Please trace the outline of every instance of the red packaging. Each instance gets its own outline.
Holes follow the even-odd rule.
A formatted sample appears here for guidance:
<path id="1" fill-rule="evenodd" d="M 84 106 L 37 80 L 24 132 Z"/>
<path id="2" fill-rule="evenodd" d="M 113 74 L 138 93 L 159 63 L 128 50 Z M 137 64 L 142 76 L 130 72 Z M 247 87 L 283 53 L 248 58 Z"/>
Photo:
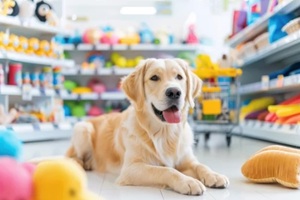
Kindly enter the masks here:
<path id="1" fill-rule="evenodd" d="M 9 65 L 8 81 L 8 85 L 14 85 L 21 86 L 22 84 L 22 64 L 18 63 L 12 63 L 10 64 Z"/>

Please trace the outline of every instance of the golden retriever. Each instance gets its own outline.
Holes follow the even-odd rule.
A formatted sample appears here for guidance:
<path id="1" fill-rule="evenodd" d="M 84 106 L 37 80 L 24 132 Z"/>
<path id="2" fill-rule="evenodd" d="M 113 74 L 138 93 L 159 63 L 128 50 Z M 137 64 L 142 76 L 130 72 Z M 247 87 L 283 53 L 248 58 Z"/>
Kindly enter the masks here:
<path id="1" fill-rule="evenodd" d="M 139 64 L 135 71 L 122 80 L 122 88 L 132 104 L 129 108 L 121 113 L 106 114 L 86 121 L 77 123 L 74 128 L 74 134 L 72 139 L 71 146 L 67 152 L 67 156 L 76 160 L 87 170 L 96 170 L 100 172 L 116 172 L 120 174 L 116 182 L 121 185 L 149 186 L 168 187 L 179 193 L 191 195 L 201 195 L 207 187 L 224 188 L 230 184 L 226 177 L 215 172 L 206 166 L 199 163 L 193 154 L 192 148 L 193 142 L 193 133 L 187 121 L 189 107 L 194 107 L 194 98 L 200 94 L 202 82 L 197 76 L 192 73 L 186 62 L 180 59 L 147 59 Z"/>

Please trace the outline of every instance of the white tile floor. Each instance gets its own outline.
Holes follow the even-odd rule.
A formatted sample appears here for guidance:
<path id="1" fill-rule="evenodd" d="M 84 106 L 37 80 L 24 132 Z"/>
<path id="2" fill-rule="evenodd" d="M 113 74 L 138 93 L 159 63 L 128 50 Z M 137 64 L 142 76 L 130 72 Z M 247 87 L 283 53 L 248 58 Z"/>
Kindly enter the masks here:
<path id="1" fill-rule="evenodd" d="M 241 174 L 240 169 L 245 160 L 251 155 L 261 148 L 271 144 L 239 137 L 233 137 L 233 142 L 230 148 L 226 147 L 224 135 L 211 135 L 211 138 L 206 148 L 201 140 L 199 146 L 195 149 L 195 153 L 200 161 L 206 164 L 215 170 L 228 176 L 231 182 L 229 189 L 208 189 L 206 193 L 202 196 L 187 196 L 178 194 L 172 191 L 154 188 L 140 187 L 120 187 L 115 185 L 114 182 L 116 178 L 116 175 L 108 174 L 99 174 L 92 172 L 88 172 L 89 188 L 93 191 L 99 194 L 107 200 L 192 200 L 221 200 L 225 199 L 232 200 L 284 200 L 295 200 L 300 198 L 300 190 L 296 190 L 288 189 L 276 184 L 271 185 L 255 184 L 248 182 Z M 29 159 L 34 157 L 56 155 L 60 155 L 64 153 L 69 143 L 68 141 L 55 141 L 51 142 L 45 142 L 25 144 L 24 159 Z"/>

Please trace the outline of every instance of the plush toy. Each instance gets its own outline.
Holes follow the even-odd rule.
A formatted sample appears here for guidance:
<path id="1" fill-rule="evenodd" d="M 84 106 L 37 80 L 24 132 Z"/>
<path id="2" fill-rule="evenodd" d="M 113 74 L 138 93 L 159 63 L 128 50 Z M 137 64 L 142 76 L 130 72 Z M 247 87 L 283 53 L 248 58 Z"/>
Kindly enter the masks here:
<path id="1" fill-rule="evenodd" d="M 135 32 L 134 28 L 130 27 L 128 27 L 124 35 L 120 38 L 120 42 L 121 44 L 125 44 L 129 45 L 138 44 L 140 41 L 140 36 Z"/>
<path id="2" fill-rule="evenodd" d="M 9 36 L 9 42 L 7 46 L 6 45 L 6 50 L 9 51 L 14 51 L 18 48 L 19 44 L 19 39 L 17 35 L 11 34 Z"/>
<path id="3" fill-rule="evenodd" d="M 100 40 L 102 34 L 100 30 L 96 28 L 90 28 L 92 29 L 88 29 L 83 33 L 82 40 L 83 42 L 89 44 L 97 44 L 101 41 Z"/>
<path id="4" fill-rule="evenodd" d="M 20 140 L 16 137 L 15 132 L 14 132 L 10 130 L 0 130 L 0 157 L 5 156 L 14 157 L 12 158 L 18 159 L 20 158 L 22 150 L 22 144 Z"/>
<path id="5" fill-rule="evenodd" d="M 102 108 L 101 110 L 100 108 L 96 106 L 92 106 L 87 113 L 89 117 L 90 116 L 96 116 L 94 117 L 99 116 L 103 114 Z"/>
<path id="6" fill-rule="evenodd" d="M 241 170 L 243 175 L 251 181 L 258 183 L 278 183 L 284 186 L 291 188 L 300 188 L 300 180 L 299 175 L 300 171 L 300 150 L 293 148 L 276 145 L 273 145 L 262 149 L 255 154 L 248 160 L 243 165 Z"/>
<path id="7" fill-rule="evenodd" d="M 28 47 L 26 51 L 25 49 L 25 53 L 31 55 L 35 54 L 35 53 L 39 48 L 39 40 L 36 38 L 30 38 L 28 41 Z"/>
<path id="8" fill-rule="evenodd" d="M 25 163 L 21 164 L 14 160 L 14 159 L 8 157 L 7 157 L 0 158 L 0 199 L 3 200 L 32 200 L 33 192 L 33 174 L 35 167 L 34 165 L 27 163 Z"/>
<path id="9" fill-rule="evenodd" d="M 70 159 L 59 159 L 57 160 L 45 161 L 37 165 L 33 178 L 34 184 L 34 200 L 97 200 L 101 200 L 101 198 L 87 190 L 87 180 L 86 175 L 84 171 L 81 166 L 74 161 Z"/>
<path id="10" fill-rule="evenodd" d="M 28 47 L 28 39 L 26 37 L 20 36 L 19 39 L 19 45 L 15 50 L 19 53 L 25 53 L 27 51 Z"/>
<path id="11" fill-rule="evenodd" d="M 42 0 L 36 4 L 35 12 L 35 16 L 37 17 L 39 21 L 46 23 L 47 22 L 48 24 L 53 26 L 57 26 L 59 21 L 58 18 L 53 10 L 52 6 L 48 3 Z"/>
<path id="12" fill-rule="evenodd" d="M 98 93 L 99 93 L 99 94 L 104 92 L 106 91 L 106 87 L 105 86 L 99 79 L 94 78 L 90 80 L 89 79 L 88 86 L 88 87 L 92 89 L 93 92 Z"/>
<path id="13" fill-rule="evenodd" d="M 20 4 L 20 11 L 19 16 L 23 24 L 24 23 L 28 23 L 30 20 L 34 15 L 35 7 L 35 2 L 34 4 L 33 0 L 22 0 Z"/>
<path id="14" fill-rule="evenodd" d="M 189 26 L 189 31 L 187 36 L 186 43 L 191 44 L 195 44 L 199 43 L 198 41 L 198 37 L 197 37 L 195 29 L 195 25 L 193 24 Z"/>
<path id="15" fill-rule="evenodd" d="M 41 40 L 39 43 L 39 47 L 35 52 L 36 55 L 41 56 L 48 56 L 50 51 L 50 43 L 46 40 Z"/>
<path id="16" fill-rule="evenodd" d="M 11 10 L 15 5 L 15 1 L 13 0 L 4 0 L 0 1 L 0 15 L 4 15 L 5 16 L 10 15 L 8 14 L 12 11 Z"/>
<path id="17" fill-rule="evenodd" d="M 148 24 L 142 23 L 141 26 L 139 33 L 141 41 L 141 43 L 146 43 L 144 44 L 151 43 L 149 44 L 153 43 L 154 39 L 154 37 L 153 33 L 147 25 Z"/>
<path id="18" fill-rule="evenodd" d="M 11 109 L 10 109 L 9 113 L 5 113 L 4 108 L 1 104 L 0 107 L 0 124 L 4 125 L 12 123 L 16 118 L 17 118 L 18 114 L 17 110 L 13 108 Z"/>

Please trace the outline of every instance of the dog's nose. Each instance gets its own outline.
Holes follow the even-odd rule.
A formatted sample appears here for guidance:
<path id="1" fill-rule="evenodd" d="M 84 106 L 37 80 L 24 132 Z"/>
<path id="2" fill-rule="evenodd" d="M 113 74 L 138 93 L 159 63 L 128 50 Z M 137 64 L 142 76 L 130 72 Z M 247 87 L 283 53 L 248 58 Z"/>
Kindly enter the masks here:
<path id="1" fill-rule="evenodd" d="M 173 88 L 168 88 L 165 93 L 166 96 L 171 99 L 176 100 L 174 99 L 179 99 L 179 98 L 181 95 L 181 91 L 177 88 L 171 87 Z"/>

